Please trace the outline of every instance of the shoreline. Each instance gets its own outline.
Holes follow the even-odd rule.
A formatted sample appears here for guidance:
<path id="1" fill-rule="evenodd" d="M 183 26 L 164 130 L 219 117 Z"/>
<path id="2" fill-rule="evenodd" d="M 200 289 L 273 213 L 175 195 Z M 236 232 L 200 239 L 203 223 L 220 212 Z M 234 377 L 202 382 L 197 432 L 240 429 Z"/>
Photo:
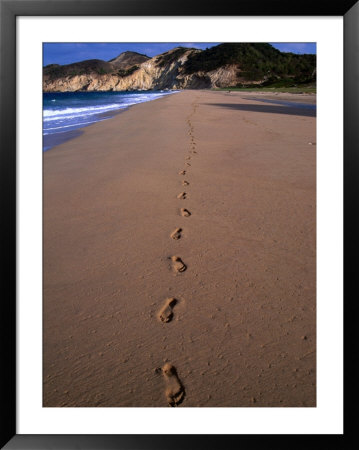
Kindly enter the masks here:
<path id="1" fill-rule="evenodd" d="M 316 234 L 316 146 L 316 120 L 297 108 L 251 100 L 243 92 L 185 91 L 136 105 L 109 119 L 86 127 L 81 135 L 44 153 L 44 406 L 167 407 L 168 362 L 175 366 L 175 397 L 181 400 L 180 407 L 312 407 L 316 405 Z M 187 209 L 191 216 L 182 216 L 181 208 Z"/>
<path id="2" fill-rule="evenodd" d="M 128 107 L 99 114 L 99 120 L 90 124 L 71 131 L 64 131 L 47 135 L 43 135 L 43 151 L 47 151 L 82 134 L 83 130 L 89 126 L 102 120 L 101 118 L 108 120 L 125 111 L 133 105 L 126 106 Z M 289 103 L 302 103 L 310 105 L 316 105 L 316 94 L 279 93 L 261 92 L 254 91 L 252 92 L 237 92 L 245 98 L 247 97 L 251 100 L 256 100 L 260 101 L 262 97 L 269 100 L 274 100 L 287 101 L 289 106 L 296 106 Z M 224 93 L 226 91 L 206 90 L 201 91 L 216 92 L 220 92 Z M 174 90 L 174 94 L 185 90 Z M 111 91 L 96 91 L 99 92 L 113 92 Z M 45 92 L 48 93 L 62 93 L 60 92 Z M 87 91 L 79 91 L 83 93 Z M 144 91 L 148 93 L 152 91 Z M 149 100 L 152 101 L 159 99 Z M 191 91 L 188 88 L 187 91 Z"/>
<path id="3" fill-rule="evenodd" d="M 124 107 L 101 113 L 98 114 L 96 121 L 69 131 L 66 130 L 54 133 L 43 134 L 43 152 L 51 150 L 52 148 L 68 141 L 82 134 L 84 129 L 96 123 L 100 122 L 104 120 L 108 120 L 125 111 L 132 106 L 136 105 L 134 104 L 144 103 L 148 101 L 154 101 L 163 97 L 158 97 L 153 99 L 142 102 L 127 105 Z M 90 94 L 95 93 L 110 93 L 114 91 L 91 91 Z M 64 92 L 43 92 L 43 94 L 61 94 Z M 178 90 L 174 90 L 173 94 L 178 92 Z M 86 91 L 77 91 L 82 93 L 86 93 Z M 158 91 L 147 91 L 155 93 Z M 142 91 L 132 91 L 138 93 Z M 72 92 L 75 94 L 78 92 Z"/>

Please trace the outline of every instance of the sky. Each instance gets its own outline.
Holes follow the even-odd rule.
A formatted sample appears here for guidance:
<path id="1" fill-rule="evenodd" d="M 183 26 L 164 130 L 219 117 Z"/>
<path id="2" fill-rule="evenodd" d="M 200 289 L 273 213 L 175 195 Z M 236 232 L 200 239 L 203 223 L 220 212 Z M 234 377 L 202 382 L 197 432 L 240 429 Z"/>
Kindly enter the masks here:
<path id="1" fill-rule="evenodd" d="M 88 59 L 99 59 L 107 61 L 118 56 L 121 53 L 125 51 L 134 51 L 152 57 L 178 46 L 199 48 L 200 49 L 207 49 L 220 43 L 44 43 L 43 48 L 43 65 L 54 64 L 68 64 Z M 299 54 L 308 53 L 316 54 L 316 43 L 269 43 L 281 51 L 287 52 L 291 52 Z"/>

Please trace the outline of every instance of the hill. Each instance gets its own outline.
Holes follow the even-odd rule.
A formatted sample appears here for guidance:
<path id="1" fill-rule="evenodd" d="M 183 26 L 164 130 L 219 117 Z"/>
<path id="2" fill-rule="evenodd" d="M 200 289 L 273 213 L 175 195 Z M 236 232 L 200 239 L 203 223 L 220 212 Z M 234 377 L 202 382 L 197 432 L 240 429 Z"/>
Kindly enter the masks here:
<path id="1" fill-rule="evenodd" d="M 280 85 L 290 86 L 305 83 L 314 83 L 316 78 L 316 55 L 301 55 L 281 52 L 267 43 L 225 43 L 202 51 L 194 48 L 178 47 L 152 58 L 135 52 L 125 52 L 110 61 L 105 61 L 94 59 L 66 65 L 60 65 L 54 64 L 44 67 L 43 88 L 45 92 L 62 91 L 107 91 L 169 89 L 193 89 Z"/>
<path id="2" fill-rule="evenodd" d="M 127 51 L 120 54 L 120 55 L 115 58 L 110 60 L 109 62 L 114 66 L 118 68 L 118 69 L 127 70 L 134 66 L 139 65 L 144 62 L 151 58 L 147 56 L 136 52 L 129 51 Z"/>

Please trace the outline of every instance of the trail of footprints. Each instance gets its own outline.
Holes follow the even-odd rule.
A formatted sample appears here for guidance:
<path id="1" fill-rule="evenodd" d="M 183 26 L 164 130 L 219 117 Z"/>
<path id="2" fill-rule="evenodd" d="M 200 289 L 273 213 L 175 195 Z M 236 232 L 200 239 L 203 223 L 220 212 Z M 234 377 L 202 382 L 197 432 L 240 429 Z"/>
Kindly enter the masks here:
<path id="1" fill-rule="evenodd" d="M 182 403 L 185 397 L 185 389 L 179 378 L 176 368 L 170 362 L 166 362 L 163 367 L 159 370 L 163 375 L 165 383 L 165 393 L 168 405 L 174 407 Z M 197 154 L 196 147 L 196 143 L 194 135 L 194 128 L 190 118 L 195 114 L 198 105 L 194 102 L 192 113 L 188 116 L 187 121 L 189 129 L 188 134 L 190 138 L 190 148 L 189 153 L 185 158 L 185 162 L 186 168 L 177 173 L 181 176 L 186 176 L 188 173 L 188 168 L 191 167 L 191 162 L 193 155 Z M 174 297 L 166 299 L 162 307 L 158 313 L 158 320 L 164 323 L 170 323 L 174 315 L 174 307 L 179 301 Z M 171 256 L 167 258 L 171 261 L 171 266 L 174 273 L 182 273 L 187 270 L 187 266 L 183 261 L 181 256 Z M 170 233 L 170 238 L 177 241 L 182 239 L 183 227 L 178 227 Z M 179 208 L 180 216 L 187 218 L 193 214 L 186 208 Z M 180 192 L 177 196 L 178 200 L 185 201 L 188 197 L 188 192 Z M 181 185 L 186 187 L 191 184 L 183 178 Z"/>

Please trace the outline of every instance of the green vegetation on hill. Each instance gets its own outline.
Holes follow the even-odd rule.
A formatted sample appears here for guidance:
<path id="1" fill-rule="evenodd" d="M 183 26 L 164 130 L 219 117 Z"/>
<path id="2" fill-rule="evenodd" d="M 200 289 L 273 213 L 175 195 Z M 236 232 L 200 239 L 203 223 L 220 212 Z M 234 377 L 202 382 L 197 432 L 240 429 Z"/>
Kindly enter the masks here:
<path id="1" fill-rule="evenodd" d="M 113 72 L 114 68 L 112 64 L 108 62 L 96 59 L 92 59 L 66 65 L 62 65 L 52 64 L 44 67 L 44 75 L 48 76 L 52 79 L 60 78 L 66 76 L 72 76 L 88 74 L 99 74 L 101 75 Z"/>
<path id="2" fill-rule="evenodd" d="M 126 70 L 120 69 L 117 71 L 117 75 L 121 77 L 125 77 L 128 76 L 134 72 L 139 69 L 139 66 L 137 65 L 135 65 Z"/>
<path id="3" fill-rule="evenodd" d="M 238 65 L 238 76 L 246 80 L 256 81 L 267 80 L 268 83 L 272 83 L 280 79 L 289 78 L 298 82 L 309 82 L 315 80 L 316 55 L 309 54 L 301 55 L 281 52 L 269 44 L 265 43 L 225 43 L 191 55 L 184 65 L 185 73 L 190 74 L 200 71 L 209 72 L 225 65 Z"/>
<path id="4" fill-rule="evenodd" d="M 179 58 L 187 51 L 190 49 L 188 48 L 183 47 L 179 47 L 174 50 L 166 53 L 162 55 L 158 58 L 157 64 L 159 67 L 163 67 L 170 64 L 174 62 Z"/>

